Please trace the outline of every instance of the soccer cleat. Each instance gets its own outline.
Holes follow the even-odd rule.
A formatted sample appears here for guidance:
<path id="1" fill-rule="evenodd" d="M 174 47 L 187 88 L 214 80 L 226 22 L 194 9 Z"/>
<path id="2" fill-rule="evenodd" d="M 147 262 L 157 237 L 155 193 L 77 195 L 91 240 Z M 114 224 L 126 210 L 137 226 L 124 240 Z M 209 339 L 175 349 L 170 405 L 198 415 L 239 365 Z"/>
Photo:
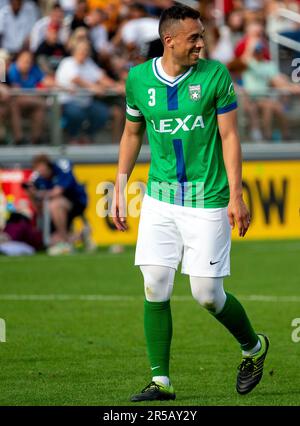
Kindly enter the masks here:
<path id="1" fill-rule="evenodd" d="M 172 385 L 168 386 L 166 386 L 159 382 L 156 382 L 152 381 L 151 383 L 144 388 L 141 392 L 141 393 L 133 395 L 131 398 L 131 402 L 149 401 L 153 401 L 157 400 L 161 401 L 166 400 L 175 400 L 176 396 Z"/>
<path id="2" fill-rule="evenodd" d="M 236 389 L 238 393 L 243 395 L 248 393 L 253 390 L 255 386 L 259 383 L 262 377 L 263 373 L 263 369 L 264 363 L 268 350 L 269 346 L 269 342 L 268 338 L 264 335 L 258 334 L 261 344 L 261 348 L 256 354 L 249 356 L 243 356 L 242 362 L 238 368 L 239 372 L 238 372 Z"/>

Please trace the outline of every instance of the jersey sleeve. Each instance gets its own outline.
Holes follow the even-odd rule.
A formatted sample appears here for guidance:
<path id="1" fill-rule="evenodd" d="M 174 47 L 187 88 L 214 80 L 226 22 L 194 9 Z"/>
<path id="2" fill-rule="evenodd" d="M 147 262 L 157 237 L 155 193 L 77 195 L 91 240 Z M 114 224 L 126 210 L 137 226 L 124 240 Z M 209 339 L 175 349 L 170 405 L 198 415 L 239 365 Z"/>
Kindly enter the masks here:
<path id="1" fill-rule="evenodd" d="M 220 76 L 217 81 L 216 98 L 216 108 L 217 114 L 223 114 L 233 110 L 237 108 L 237 99 L 232 80 L 228 70 L 223 64 L 221 67 Z"/>
<path id="2" fill-rule="evenodd" d="M 126 116 L 128 120 L 135 122 L 141 122 L 145 119 L 143 115 L 137 106 L 134 97 L 132 78 L 132 74 L 130 71 L 126 82 Z"/>

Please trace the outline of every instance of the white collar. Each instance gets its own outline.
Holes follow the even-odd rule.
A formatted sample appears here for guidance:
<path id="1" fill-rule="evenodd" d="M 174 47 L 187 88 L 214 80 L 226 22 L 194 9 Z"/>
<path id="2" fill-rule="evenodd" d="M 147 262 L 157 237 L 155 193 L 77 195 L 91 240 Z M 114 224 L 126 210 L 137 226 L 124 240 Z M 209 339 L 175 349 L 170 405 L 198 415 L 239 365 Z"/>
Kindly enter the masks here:
<path id="1" fill-rule="evenodd" d="M 162 82 L 172 87 L 173 87 L 188 76 L 192 71 L 194 67 L 190 67 L 186 72 L 175 77 L 171 76 L 168 75 L 164 70 L 162 66 L 162 57 L 157 57 L 159 58 L 154 58 L 152 62 L 153 71 L 156 77 L 157 78 Z"/>

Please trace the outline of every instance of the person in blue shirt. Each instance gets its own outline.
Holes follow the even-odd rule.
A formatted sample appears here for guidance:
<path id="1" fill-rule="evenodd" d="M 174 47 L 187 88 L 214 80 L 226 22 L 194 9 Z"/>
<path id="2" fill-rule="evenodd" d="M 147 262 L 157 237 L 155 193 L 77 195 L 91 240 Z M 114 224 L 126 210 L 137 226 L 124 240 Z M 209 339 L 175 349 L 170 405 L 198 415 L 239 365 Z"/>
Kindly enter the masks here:
<path id="1" fill-rule="evenodd" d="M 43 97 L 29 93 L 13 97 L 11 108 L 11 117 L 13 134 L 16 146 L 26 143 L 23 133 L 22 124 L 22 116 L 29 115 L 31 119 L 31 143 L 38 144 L 42 142 L 42 136 L 45 123 L 46 103 Z M 27 50 L 23 50 L 18 55 L 15 61 L 8 67 L 8 82 L 11 87 L 27 90 L 30 89 L 49 88 L 54 86 L 54 80 L 44 74 L 34 62 L 33 53 Z"/>
<path id="2" fill-rule="evenodd" d="M 70 226 L 74 218 L 82 215 L 87 206 L 87 195 L 84 186 L 77 181 L 73 173 L 70 161 L 66 159 L 60 159 L 53 163 L 48 156 L 44 154 L 35 156 L 32 163 L 33 171 L 29 185 L 27 187 L 28 191 L 38 210 L 41 211 L 43 202 L 46 198 L 48 201 L 48 209 L 52 223 L 53 232 L 51 236 L 51 245 L 63 248 L 63 252 L 71 251 L 71 247 L 69 235 Z"/>

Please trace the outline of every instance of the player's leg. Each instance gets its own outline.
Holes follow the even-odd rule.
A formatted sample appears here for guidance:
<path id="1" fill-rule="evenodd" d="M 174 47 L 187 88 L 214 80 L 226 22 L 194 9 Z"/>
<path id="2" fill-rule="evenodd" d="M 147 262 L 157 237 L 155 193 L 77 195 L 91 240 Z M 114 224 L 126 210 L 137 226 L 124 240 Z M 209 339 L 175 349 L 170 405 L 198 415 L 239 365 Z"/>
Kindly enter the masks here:
<path id="1" fill-rule="evenodd" d="M 145 265 L 140 266 L 144 279 L 144 289 L 145 293 L 144 310 L 144 330 L 146 339 L 147 351 L 152 373 L 152 382 L 140 393 L 133 396 L 131 400 L 135 402 L 146 400 L 162 400 L 175 399 L 175 394 L 169 379 L 169 371 L 170 351 L 172 335 L 172 320 L 170 304 L 170 299 L 172 292 L 175 273 L 175 269 L 163 266 Z"/>
<path id="2" fill-rule="evenodd" d="M 190 280 L 193 297 L 204 307 L 215 316 L 218 321 L 223 324 L 239 343 L 242 350 L 243 358 L 239 371 L 237 383 L 237 391 L 242 394 L 250 392 L 259 382 L 262 376 L 263 370 L 263 364 L 268 348 L 269 343 L 267 338 L 262 335 L 256 334 L 246 313 L 240 302 L 232 295 L 224 291 L 222 278 L 199 277 L 191 276 Z"/>
<path id="3" fill-rule="evenodd" d="M 211 312 L 219 322 L 223 324 L 239 343 L 243 352 L 243 359 L 238 377 L 237 389 L 239 393 L 249 393 L 259 381 L 262 375 L 263 362 L 268 348 L 268 342 L 265 337 L 256 333 L 241 303 L 232 295 L 224 291 L 222 277 L 230 274 L 230 254 L 231 232 L 226 208 L 222 209 L 198 209 L 191 220 L 187 229 L 182 225 L 180 229 L 183 235 L 185 251 L 183 262 L 183 270 L 190 275 L 192 292 L 197 301 Z M 248 373 L 252 368 L 252 374 Z"/>
<path id="4" fill-rule="evenodd" d="M 169 368 L 170 350 L 172 335 L 172 320 L 170 304 L 170 298 L 172 293 L 175 273 L 175 269 L 162 266 L 146 265 L 140 267 L 144 280 L 145 301 L 144 304 L 144 328 L 146 340 L 148 355 L 151 367 L 153 381 L 159 381 L 165 385 L 169 385 Z"/>
<path id="5" fill-rule="evenodd" d="M 223 286 L 223 278 L 219 277 L 204 277 L 190 276 L 190 281 L 192 293 L 196 301 L 214 315 L 230 332 L 236 339 L 245 353 L 250 354 L 255 352 L 260 349 L 259 339 L 252 326 L 244 309 L 238 300 L 232 295 L 228 293 L 225 293 Z"/>
<path id="6" fill-rule="evenodd" d="M 182 244 L 170 211 L 172 206 L 158 201 L 145 195 L 141 214 L 136 252 L 135 264 L 140 266 L 144 279 L 145 296 L 144 309 L 144 327 L 148 354 L 152 372 L 152 382 L 138 394 L 134 395 L 131 400 L 135 402 L 146 400 L 162 400 L 175 399 L 175 393 L 169 381 L 169 368 L 170 348 L 172 336 L 172 322 L 170 302 L 175 272 L 181 256 Z"/>

